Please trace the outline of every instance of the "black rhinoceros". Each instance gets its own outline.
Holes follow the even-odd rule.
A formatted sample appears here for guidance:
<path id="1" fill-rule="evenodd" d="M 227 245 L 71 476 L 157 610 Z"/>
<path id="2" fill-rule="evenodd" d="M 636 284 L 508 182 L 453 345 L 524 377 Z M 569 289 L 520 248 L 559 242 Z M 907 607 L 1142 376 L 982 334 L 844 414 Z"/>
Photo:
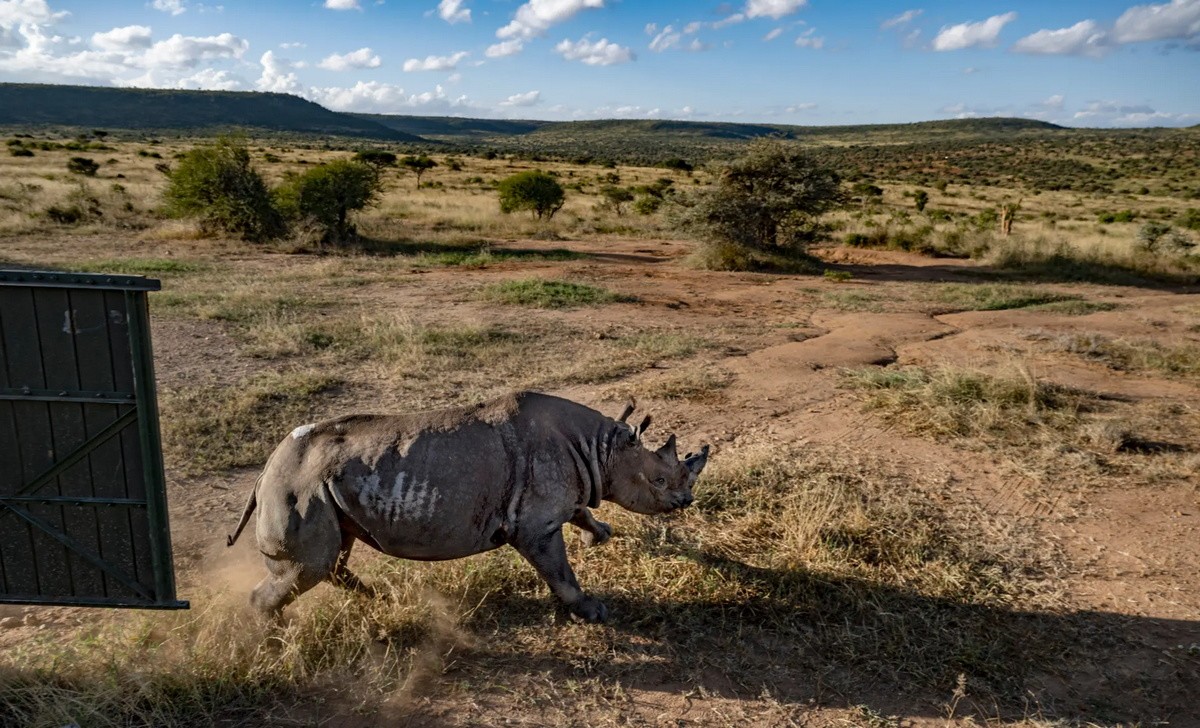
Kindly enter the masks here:
<path id="1" fill-rule="evenodd" d="M 688 506 L 693 500 L 692 485 L 705 466 L 709 447 L 679 461 L 673 435 L 655 452 L 640 443 L 649 416 L 636 429 L 624 422 L 634 408 L 631 403 L 617 420 L 567 399 L 524 391 L 471 407 L 404 415 L 352 415 L 295 428 L 272 453 L 228 544 L 233 544 L 258 506 L 257 541 L 270 573 L 254 588 L 250 602 L 263 612 L 276 615 L 295 598 L 325 579 L 342 587 L 370 592 L 345 564 L 357 539 L 388 555 L 417 560 L 452 560 L 510 544 L 527 559 L 574 615 L 592 623 L 606 620 L 606 605 L 582 591 L 567 560 L 562 529 L 567 521 L 584 531 L 585 540 L 596 545 L 608 539 L 612 528 L 594 518 L 589 510 L 607 499 L 639 514 L 657 514 Z"/>

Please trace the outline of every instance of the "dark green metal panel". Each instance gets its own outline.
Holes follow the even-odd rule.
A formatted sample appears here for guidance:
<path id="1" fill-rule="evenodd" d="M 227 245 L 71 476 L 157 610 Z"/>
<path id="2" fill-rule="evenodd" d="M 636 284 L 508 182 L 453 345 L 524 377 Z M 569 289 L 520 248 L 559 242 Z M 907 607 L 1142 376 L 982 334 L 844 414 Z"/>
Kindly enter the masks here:
<path id="1" fill-rule="evenodd" d="M 0 271 L 0 602 L 184 609 L 188 604 L 176 600 L 146 293 L 160 288 L 157 281 L 137 277 L 29 271 Z"/>

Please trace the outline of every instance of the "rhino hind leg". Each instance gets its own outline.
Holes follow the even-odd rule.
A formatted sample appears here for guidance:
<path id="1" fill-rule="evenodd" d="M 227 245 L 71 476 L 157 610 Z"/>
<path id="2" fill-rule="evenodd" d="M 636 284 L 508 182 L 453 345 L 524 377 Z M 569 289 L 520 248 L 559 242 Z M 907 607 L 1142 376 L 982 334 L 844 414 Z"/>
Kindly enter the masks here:
<path id="1" fill-rule="evenodd" d="M 568 561 L 561 526 L 550 532 L 530 538 L 522 538 L 513 544 L 518 551 L 535 569 L 554 593 L 575 616 L 589 623 L 603 623 L 607 618 L 607 609 L 603 602 L 583 592 Z"/>
<path id="2" fill-rule="evenodd" d="M 367 585 L 347 567 L 353 545 L 357 539 L 353 534 L 343 531 L 340 549 L 330 579 L 335 586 L 369 597 L 376 596 L 376 591 L 371 587 Z"/>
<path id="3" fill-rule="evenodd" d="M 258 533 L 259 550 L 263 555 L 269 574 L 253 590 L 250 599 L 252 605 L 266 615 L 277 618 L 285 606 L 324 580 L 333 581 L 336 568 L 341 560 L 343 537 L 334 509 L 327 504 L 310 506 L 303 516 L 294 508 L 292 499 L 281 499 L 280 503 L 269 502 L 260 517 Z"/>

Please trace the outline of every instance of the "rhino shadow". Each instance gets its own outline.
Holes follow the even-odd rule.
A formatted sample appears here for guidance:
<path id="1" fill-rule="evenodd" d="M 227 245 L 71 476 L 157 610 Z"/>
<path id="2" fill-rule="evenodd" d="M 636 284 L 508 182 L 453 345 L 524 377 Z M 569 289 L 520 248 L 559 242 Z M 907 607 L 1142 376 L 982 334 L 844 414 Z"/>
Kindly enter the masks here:
<path id="1" fill-rule="evenodd" d="M 597 678 L 622 688 L 687 694 L 699 689 L 728 698 L 758 698 L 766 690 L 777 700 L 789 705 L 866 706 L 881 715 L 945 718 L 952 702 L 959 716 L 972 715 L 981 719 L 1041 717 L 1083 722 L 1170 721 L 1172 725 L 1200 724 L 1200 621 L 1157 619 L 1093 611 L 1040 612 L 964 603 L 853 579 L 832 579 L 799 570 L 764 569 L 712 554 L 694 552 L 687 555 L 713 570 L 714 576 L 777 586 L 799 598 L 757 597 L 741 600 L 663 600 L 595 590 L 610 608 L 611 652 L 637 654 L 638 660 L 582 659 L 578 656 L 477 655 L 480 670 L 495 670 L 494 660 L 505 661 L 505 669 L 568 679 Z M 494 595 L 483 599 L 467 628 L 498 632 L 545 623 L 549 600 L 516 595 Z M 961 675 L 965 678 L 965 698 L 953 698 Z M 460 668 L 469 672 L 477 668 L 466 658 Z"/>

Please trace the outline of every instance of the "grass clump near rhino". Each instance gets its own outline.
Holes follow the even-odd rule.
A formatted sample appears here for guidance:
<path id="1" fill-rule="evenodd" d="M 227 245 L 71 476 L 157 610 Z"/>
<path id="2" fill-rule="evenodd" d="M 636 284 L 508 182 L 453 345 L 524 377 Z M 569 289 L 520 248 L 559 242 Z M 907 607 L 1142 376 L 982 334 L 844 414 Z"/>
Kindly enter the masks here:
<path id="1" fill-rule="evenodd" d="M 632 302 L 634 298 L 591 285 L 562 280 L 549 280 L 537 278 L 506 281 L 486 286 L 480 290 L 479 295 L 483 300 L 513 305 L 559 309 L 622 302 Z"/>
<path id="2" fill-rule="evenodd" d="M 1060 597 L 1050 585 L 1059 563 L 1056 551 L 1022 530 L 992 539 L 990 518 L 970 507 L 944 511 L 934 497 L 938 483 L 905 475 L 877 460 L 852 458 L 822 449 L 755 447 L 724 452 L 706 471 L 692 507 L 667 518 L 613 513 L 614 538 L 596 549 L 569 546 L 580 577 L 613 605 L 618 621 L 609 628 L 557 622 L 538 576 L 509 549 L 458 562 L 423 563 L 372 557 L 360 569 L 380 595 L 370 600 L 323 587 L 297 604 L 292 619 L 269 639 L 256 628 L 230 629 L 230 623 L 248 624 L 239 605 L 245 595 L 204 599 L 206 610 L 141 616 L 94 627 L 69 644 L 35 640 L 21 646 L 0 675 L 0 721 L 14 725 L 166 725 L 277 721 L 317 714 L 328 701 L 353 704 L 356 713 L 386 721 L 419 708 L 412 698 L 437 691 L 464 691 L 483 701 L 499 687 L 542 696 L 548 710 L 622 712 L 635 688 L 667 682 L 704 682 L 706 672 L 734 675 L 735 691 L 758 695 L 766 688 L 785 702 L 804 699 L 787 691 L 800 675 L 817 677 L 836 693 L 868 675 L 875 686 L 918 686 L 948 694 L 965 678 L 975 699 L 991 705 L 1019 705 L 1026 680 L 1052 666 L 1068 645 L 1080 638 L 1071 622 L 1053 616 Z M 353 696 L 329 693 L 327 685 L 354 684 Z M 1013 602 L 1046 612 L 1012 612 Z"/>

